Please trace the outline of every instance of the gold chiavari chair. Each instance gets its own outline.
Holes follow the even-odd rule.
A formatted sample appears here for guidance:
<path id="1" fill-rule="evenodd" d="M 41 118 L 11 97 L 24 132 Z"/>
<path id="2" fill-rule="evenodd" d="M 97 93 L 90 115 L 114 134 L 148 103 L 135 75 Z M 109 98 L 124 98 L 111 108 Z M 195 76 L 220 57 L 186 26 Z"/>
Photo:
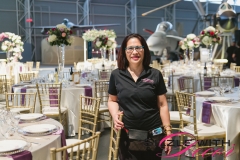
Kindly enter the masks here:
<path id="1" fill-rule="evenodd" d="M 7 91 L 7 82 L 6 75 L 0 75 L 0 102 L 4 102 L 2 103 L 5 104 L 5 94 Z"/>
<path id="2" fill-rule="evenodd" d="M 20 81 L 30 81 L 35 78 L 35 73 L 19 73 Z"/>
<path id="3" fill-rule="evenodd" d="M 240 66 L 234 66 L 233 69 L 235 72 L 240 73 Z"/>
<path id="4" fill-rule="evenodd" d="M 112 70 L 110 69 L 98 69 L 98 72 L 99 80 L 108 80 L 109 81 Z"/>
<path id="5" fill-rule="evenodd" d="M 234 68 L 236 65 L 236 63 L 230 63 L 230 69 L 233 70 L 234 70 Z"/>
<path id="6" fill-rule="evenodd" d="M 80 100 L 79 115 L 78 134 L 78 139 L 66 139 L 66 141 L 67 145 L 71 145 L 78 142 L 82 141 L 82 133 L 88 132 L 90 135 L 94 135 L 96 132 L 96 127 L 98 118 L 100 103 L 100 98 L 96 98 L 84 96 L 80 95 Z M 74 150 L 72 151 L 77 151 L 77 147 L 76 147 L 72 149 Z"/>
<path id="7" fill-rule="evenodd" d="M 29 113 L 34 113 L 35 111 L 36 97 L 37 93 L 6 93 L 6 106 L 7 110 L 14 111 L 12 112 Z"/>
<path id="8" fill-rule="evenodd" d="M 36 62 L 36 70 L 39 71 L 40 67 L 40 62 Z"/>
<path id="9" fill-rule="evenodd" d="M 194 87 L 194 78 L 191 76 L 183 76 L 182 78 L 181 76 L 178 80 L 178 83 L 179 91 L 184 92 L 190 93 L 194 93 L 195 92 Z"/>
<path id="10" fill-rule="evenodd" d="M 50 151 L 51 156 L 51 160 L 67 160 L 65 159 L 72 160 L 96 160 L 97 158 L 97 152 L 99 144 L 99 142 L 100 132 L 96 132 L 96 134 L 86 139 L 71 145 L 59 148 L 51 148 Z M 60 156 L 61 155 L 57 153 L 62 153 L 62 155 L 60 159 L 56 157 Z M 75 153 L 74 148 L 77 148 L 77 150 Z"/>
<path id="11" fill-rule="evenodd" d="M 112 121 L 111 127 L 110 142 L 109 151 L 108 160 L 118 160 L 118 152 L 119 144 L 121 133 L 120 129 L 119 131 L 116 131 L 114 128 L 114 122 Z M 119 117 L 119 121 L 122 121 L 123 114 L 122 113 Z"/>
<path id="12" fill-rule="evenodd" d="M 201 91 L 207 90 L 212 87 L 217 87 L 218 85 L 218 79 L 217 79 L 219 76 L 219 74 L 210 74 L 206 75 L 199 73 L 200 83 Z"/>
<path id="13" fill-rule="evenodd" d="M 95 81 L 94 85 L 94 89 L 95 93 L 94 92 L 94 97 L 102 99 L 101 100 L 101 102 L 99 110 L 98 122 L 104 122 L 108 121 L 111 122 L 111 118 L 108 108 L 108 100 L 109 94 L 108 96 L 109 81 L 107 80 L 98 80 L 100 81 Z M 110 123 L 109 126 L 111 125 Z"/>
<path id="14" fill-rule="evenodd" d="M 69 133 L 68 132 L 68 109 L 63 107 L 61 107 L 61 97 L 62 87 L 62 83 L 37 83 L 36 86 L 39 99 L 40 107 L 40 112 L 48 117 L 54 118 L 55 119 L 59 121 L 64 127 L 65 134 Z"/>
<path id="15" fill-rule="evenodd" d="M 200 146 L 198 143 L 199 140 L 207 140 L 222 139 L 225 143 L 226 141 L 226 130 L 216 125 L 203 123 L 198 123 L 197 120 L 196 98 L 194 94 L 180 92 L 176 92 L 176 97 L 179 109 L 180 119 L 181 123 L 180 128 L 181 126 L 181 131 L 184 132 L 184 138 L 188 138 L 190 144 L 195 142 L 196 144 L 189 150 L 193 150 L 193 152 L 199 149 L 203 151 L 196 152 L 195 156 L 196 160 L 198 160 L 199 156 L 203 156 L 204 150 L 211 148 L 220 147 L 222 147 L 222 144 L 208 143 L 207 146 Z M 184 142 L 183 137 L 183 136 L 180 136 L 180 150 L 182 150 L 182 148 L 187 147 Z M 189 118 L 189 122 L 187 126 L 184 126 L 185 120 L 184 122 L 183 116 L 188 116 Z M 208 150 L 210 151 L 205 154 L 207 156 L 211 155 L 214 151 Z M 189 113 L 186 113 L 186 110 L 189 110 Z M 189 138 L 193 139 L 193 141 L 189 140 Z M 181 159 L 181 156 L 179 156 L 178 159 Z M 225 148 L 224 146 L 224 150 L 225 152 Z"/>

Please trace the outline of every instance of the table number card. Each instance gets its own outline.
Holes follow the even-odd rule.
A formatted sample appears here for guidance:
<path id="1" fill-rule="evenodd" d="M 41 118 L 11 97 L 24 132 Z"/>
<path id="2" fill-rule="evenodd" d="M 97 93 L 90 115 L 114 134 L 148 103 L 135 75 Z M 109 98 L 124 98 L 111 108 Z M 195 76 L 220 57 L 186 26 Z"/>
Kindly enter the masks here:
<path id="1" fill-rule="evenodd" d="M 73 81 L 75 84 L 79 84 L 80 82 L 80 72 L 73 72 L 72 77 Z"/>

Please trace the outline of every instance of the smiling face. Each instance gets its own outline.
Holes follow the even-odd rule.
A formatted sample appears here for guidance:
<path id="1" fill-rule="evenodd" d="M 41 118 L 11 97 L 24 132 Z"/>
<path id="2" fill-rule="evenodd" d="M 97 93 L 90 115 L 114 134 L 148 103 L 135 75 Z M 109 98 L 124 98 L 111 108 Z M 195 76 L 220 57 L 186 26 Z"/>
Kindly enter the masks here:
<path id="1" fill-rule="evenodd" d="M 137 49 L 134 47 L 141 48 L 142 46 L 142 45 L 140 41 L 138 40 L 140 39 L 138 39 L 134 37 L 134 38 L 129 39 L 129 41 L 127 43 L 126 48 L 132 47 L 134 48 L 132 52 L 131 53 L 127 51 L 129 50 L 127 50 L 125 51 L 127 60 L 128 60 L 130 66 L 131 65 L 142 65 L 144 57 L 144 48 L 142 49 Z M 142 51 L 137 51 L 137 50 L 141 50 Z"/>

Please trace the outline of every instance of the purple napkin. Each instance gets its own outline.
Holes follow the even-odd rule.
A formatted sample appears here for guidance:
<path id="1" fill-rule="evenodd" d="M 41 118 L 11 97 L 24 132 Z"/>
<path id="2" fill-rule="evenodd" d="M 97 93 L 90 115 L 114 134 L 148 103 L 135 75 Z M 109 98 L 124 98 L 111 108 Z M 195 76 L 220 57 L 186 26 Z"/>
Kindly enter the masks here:
<path id="1" fill-rule="evenodd" d="M 204 104 L 203 105 L 202 108 L 203 106 L 202 113 L 202 122 L 205 123 L 210 124 L 210 120 L 212 112 L 212 110 L 211 106 L 212 102 L 206 101 L 202 103 Z"/>
<path id="2" fill-rule="evenodd" d="M 49 87 L 49 93 L 50 107 L 58 107 L 58 89 L 55 87 Z"/>
<path id="3" fill-rule="evenodd" d="M 14 154 L 8 157 L 12 157 L 13 160 L 32 160 L 32 155 L 30 151 L 26 151 L 25 149 L 25 151 L 18 153 Z"/>
<path id="4" fill-rule="evenodd" d="M 171 81 L 170 83 L 171 80 L 171 76 L 168 76 L 168 87 L 172 86 L 171 85 Z"/>
<path id="5" fill-rule="evenodd" d="M 24 106 L 25 102 L 25 94 L 21 95 L 21 106 Z M 26 87 L 22 87 L 24 88 L 21 88 L 21 93 L 26 93 L 27 88 Z"/>
<path id="6" fill-rule="evenodd" d="M 179 87 L 180 92 L 181 90 L 185 90 L 185 83 L 184 85 L 185 78 L 183 77 L 181 77 L 178 79 Z"/>
<path id="7" fill-rule="evenodd" d="M 84 86 L 85 92 L 85 96 L 92 97 L 92 87 L 88 86 Z"/>
<path id="8" fill-rule="evenodd" d="M 212 78 L 210 77 L 203 77 L 204 79 L 204 90 L 209 90 L 207 89 L 211 88 L 212 80 Z"/>
<path id="9" fill-rule="evenodd" d="M 84 73 L 83 72 L 81 76 L 83 77 L 81 78 L 86 78 L 88 74 L 89 73 L 85 72 Z"/>
<path id="10" fill-rule="evenodd" d="M 239 86 L 239 78 L 238 77 L 234 77 L 235 88 L 237 86 Z"/>

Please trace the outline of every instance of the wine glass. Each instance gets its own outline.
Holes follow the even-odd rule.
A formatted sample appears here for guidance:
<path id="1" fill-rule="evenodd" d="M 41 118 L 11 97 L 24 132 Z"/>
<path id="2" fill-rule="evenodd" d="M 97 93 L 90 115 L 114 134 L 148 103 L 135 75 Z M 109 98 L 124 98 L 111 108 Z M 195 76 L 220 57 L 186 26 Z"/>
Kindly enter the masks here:
<path id="1" fill-rule="evenodd" d="M 219 78 L 219 84 L 221 91 L 220 90 L 221 95 L 225 96 L 224 95 L 224 94 L 228 86 L 227 81 L 227 79 L 225 78 Z"/>

